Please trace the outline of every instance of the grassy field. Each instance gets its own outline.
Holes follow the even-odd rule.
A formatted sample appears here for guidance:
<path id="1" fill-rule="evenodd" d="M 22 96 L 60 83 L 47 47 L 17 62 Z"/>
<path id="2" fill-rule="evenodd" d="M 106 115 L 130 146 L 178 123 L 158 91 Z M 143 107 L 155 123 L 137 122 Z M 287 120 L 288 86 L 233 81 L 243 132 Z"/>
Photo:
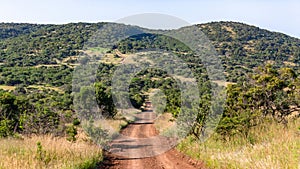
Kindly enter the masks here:
<path id="1" fill-rule="evenodd" d="M 102 150 L 97 146 L 85 141 L 79 141 L 75 143 L 68 142 L 65 138 L 57 138 L 49 136 L 34 136 L 30 138 L 16 139 L 10 138 L 0 139 L 0 168 L 6 169 L 10 168 L 15 169 L 50 168 L 60 168 L 64 169 L 79 168 L 87 168 L 92 167 L 102 160 Z M 40 147 L 36 144 L 40 143 Z"/>
<path id="2" fill-rule="evenodd" d="M 205 162 L 206 165 L 210 168 L 258 168 L 262 169 L 275 168 L 293 169 L 300 168 L 300 119 L 289 123 L 288 128 L 284 128 L 283 126 L 274 122 L 269 122 L 257 127 L 251 131 L 251 134 L 249 138 L 236 137 L 229 141 L 219 140 L 213 137 L 203 143 L 198 143 L 191 137 L 188 138 L 176 147 L 181 151 L 194 158 Z"/>

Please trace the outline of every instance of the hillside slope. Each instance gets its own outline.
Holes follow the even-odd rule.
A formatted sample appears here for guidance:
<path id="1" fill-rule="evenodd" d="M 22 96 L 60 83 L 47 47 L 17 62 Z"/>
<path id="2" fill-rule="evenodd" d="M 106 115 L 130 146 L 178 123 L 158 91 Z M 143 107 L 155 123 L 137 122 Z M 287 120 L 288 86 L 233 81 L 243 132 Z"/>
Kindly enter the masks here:
<path id="1" fill-rule="evenodd" d="M 197 25 L 208 37 L 212 42 L 218 52 L 225 63 L 226 71 L 230 73 L 229 77 L 229 81 L 236 81 L 235 77 L 239 76 L 243 73 L 247 72 L 260 65 L 268 63 L 273 64 L 277 67 L 287 66 L 288 67 L 298 68 L 300 61 L 300 40 L 281 33 L 268 31 L 257 27 L 235 22 L 214 22 L 210 23 Z"/>
<path id="2" fill-rule="evenodd" d="M 27 72 L 31 72 L 33 67 L 35 69 L 46 69 L 43 66 L 51 67 L 56 66 L 61 66 L 60 70 L 68 69 L 72 70 L 66 65 L 72 63 L 76 63 L 76 60 L 68 59 L 79 54 L 85 43 L 92 35 L 95 31 L 102 27 L 105 23 L 73 23 L 61 25 L 46 25 L 26 24 L 0 23 L 0 69 L 2 70 L 0 74 L 0 84 L 13 85 L 24 83 L 24 81 L 10 82 L 7 78 L 7 72 L 15 72 L 14 78 L 25 78 L 30 79 L 29 75 L 23 73 L 25 68 Z M 228 80 L 228 81 L 235 82 L 239 80 L 243 80 L 246 73 L 252 72 L 253 68 L 268 63 L 274 64 L 275 67 L 287 66 L 298 70 L 300 59 L 300 40 L 283 34 L 266 30 L 240 23 L 232 22 L 214 22 L 210 23 L 197 25 L 207 36 L 215 47 L 223 62 Z M 165 39 L 162 38 L 155 44 L 162 48 L 165 44 Z M 200 63 L 199 59 L 194 56 L 189 56 L 194 64 Z M 124 53 L 133 51 L 131 50 L 122 50 L 122 46 L 117 46 Z M 144 44 L 150 42 L 141 40 L 139 43 Z M 61 64 L 62 60 L 66 60 L 67 64 Z M 178 50 L 176 46 L 169 50 Z"/>

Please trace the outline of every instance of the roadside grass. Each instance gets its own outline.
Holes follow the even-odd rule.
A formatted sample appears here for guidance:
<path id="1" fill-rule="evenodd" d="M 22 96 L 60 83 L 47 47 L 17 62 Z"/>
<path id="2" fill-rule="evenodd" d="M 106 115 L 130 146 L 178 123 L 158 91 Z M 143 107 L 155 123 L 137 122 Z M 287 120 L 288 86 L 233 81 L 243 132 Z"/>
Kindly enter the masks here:
<path id="1" fill-rule="evenodd" d="M 0 168 L 6 169 L 7 168 L 21 169 L 42 168 L 60 168 L 64 169 L 83 168 L 91 168 L 96 167 L 97 163 L 102 162 L 102 152 L 101 148 L 95 145 L 85 141 L 79 141 L 75 143 L 69 142 L 64 138 L 53 137 L 49 135 L 44 136 L 38 136 L 26 137 L 21 139 L 11 138 L 6 138 L 0 139 Z M 42 146 L 38 148 L 38 143 Z"/>
<path id="2" fill-rule="evenodd" d="M 137 109 L 126 109 L 128 110 L 123 110 L 123 112 L 118 112 L 114 118 L 112 119 L 98 120 L 94 122 L 94 125 L 97 126 L 101 127 L 103 129 L 108 130 L 111 135 L 115 135 L 120 132 L 123 128 L 127 127 L 127 125 L 131 122 L 135 121 L 135 119 L 134 115 L 139 112 L 138 111 Z"/>
<path id="3" fill-rule="evenodd" d="M 193 137 L 189 137 L 177 146 L 177 149 L 186 154 L 205 163 L 207 167 L 212 168 L 250 168 L 267 168 L 289 168 L 294 169 L 300 167 L 300 119 L 298 119 L 289 123 L 286 129 L 282 125 L 275 122 L 267 122 L 253 129 L 248 137 L 248 138 L 236 136 L 229 141 L 218 139 L 218 136 L 213 136 L 203 143 L 196 142 Z"/>
<path id="4" fill-rule="evenodd" d="M 170 128 L 172 128 L 175 123 L 173 120 L 174 120 L 174 119 L 171 113 L 164 113 L 160 115 L 156 118 L 156 119 L 154 123 L 154 125 L 156 129 L 157 130 L 158 130 L 161 135 L 163 135 L 169 132 Z"/>
<path id="5" fill-rule="evenodd" d="M 114 135 L 120 132 L 121 129 L 126 127 L 128 124 L 128 122 L 124 120 L 111 119 L 107 119 L 105 120 L 98 120 L 94 122 L 94 125 L 108 131 L 111 134 L 109 135 Z"/>

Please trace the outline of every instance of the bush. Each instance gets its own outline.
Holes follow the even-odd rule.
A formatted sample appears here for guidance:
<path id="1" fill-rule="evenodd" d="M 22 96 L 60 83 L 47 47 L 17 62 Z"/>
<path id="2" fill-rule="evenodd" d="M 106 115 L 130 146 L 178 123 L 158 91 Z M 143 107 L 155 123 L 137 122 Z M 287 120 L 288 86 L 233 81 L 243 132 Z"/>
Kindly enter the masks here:
<path id="1" fill-rule="evenodd" d="M 67 140 L 73 142 L 77 141 L 76 140 L 77 131 L 76 127 L 72 124 L 72 125 L 67 126 L 66 132 L 67 136 Z"/>

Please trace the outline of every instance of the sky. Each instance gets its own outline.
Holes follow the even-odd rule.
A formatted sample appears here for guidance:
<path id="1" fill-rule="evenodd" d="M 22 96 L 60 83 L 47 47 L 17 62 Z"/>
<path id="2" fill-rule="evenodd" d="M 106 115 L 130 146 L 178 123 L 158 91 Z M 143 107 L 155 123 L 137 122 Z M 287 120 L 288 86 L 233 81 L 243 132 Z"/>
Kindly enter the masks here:
<path id="1" fill-rule="evenodd" d="M 274 31 L 285 33 L 292 36 L 300 38 L 300 1 L 296 0 L 150 0 L 146 1 L 130 0 L 110 0 L 106 1 L 102 0 L 0 0 L 0 22 L 44 23 L 49 23 L 60 24 L 74 22 L 99 22 L 106 21 L 113 22 L 119 19 L 132 15 L 147 13 L 159 13 L 174 16 L 193 24 L 200 23 L 205 23 L 215 21 L 235 21 L 257 26 L 261 28 L 268 29 Z"/>

